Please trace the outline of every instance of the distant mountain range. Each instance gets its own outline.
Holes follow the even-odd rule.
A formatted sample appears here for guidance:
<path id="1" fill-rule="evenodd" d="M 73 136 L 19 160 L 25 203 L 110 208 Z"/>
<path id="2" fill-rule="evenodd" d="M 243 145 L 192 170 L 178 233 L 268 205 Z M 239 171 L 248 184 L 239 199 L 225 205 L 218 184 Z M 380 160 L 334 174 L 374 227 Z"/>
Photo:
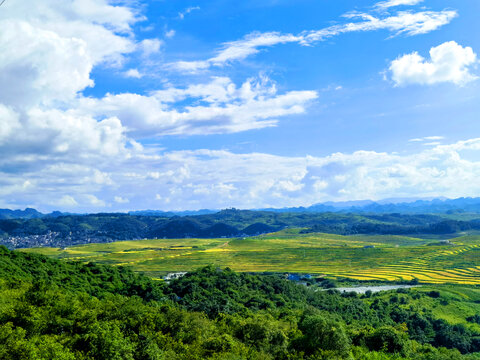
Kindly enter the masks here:
<path id="1" fill-rule="evenodd" d="M 339 202 L 328 202 L 316 204 L 308 207 L 273 208 L 255 209 L 258 210 L 275 212 L 310 213 L 321 213 L 325 212 L 346 213 L 373 214 L 386 214 L 391 213 L 414 214 L 466 213 L 480 213 L 480 198 L 465 198 L 449 199 L 443 198 L 425 199 L 421 199 L 401 198 L 403 199 L 388 199 L 377 201 L 367 200 Z M 55 217 L 74 214 L 55 211 L 51 213 L 45 214 L 31 208 L 27 208 L 23 210 L 0 209 L 0 219 L 29 219 L 49 217 Z M 187 211 L 169 211 L 153 210 L 131 211 L 127 214 L 139 216 L 158 216 L 165 217 L 206 215 L 216 213 L 221 210 L 204 209 L 199 210 Z"/>
<path id="2" fill-rule="evenodd" d="M 328 202 L 316 204 L 308 207 L 272 208 L 260 209 L 265 211 L 282 212 L 312 212 L 316 213 L 323 212 L 360 213 L 384 214 L 389 213 L 420 214 L 433 213 L 431 214 L 442 213 L 469 212 L 476 213 L 480 213 L 480 198 L 465 198 L 449 199 L 445 198 L 423 199 L 407 199 L 387 199 L 378 201 L 366 200 L 339 202 Z"/>
<path id="3" fill-rule="evenodd" d="M 337 202 L 328 202 L 320 203 L 307 207 L 266 208 L 256 210 L 278 212 L 302 212 L 315 213 L 330 212 L 371 214 L 382 214 L 391 213 L 414 214 L 463 213 L 465 212 L 480 213 L 480 198 L 459 198 L 455 199 L 439 198 L 393 198 L 376 201 L 368 200 Z M 168 212 L 152 210 L 138 211 L 128 212 L 132 215 L 157 216 L 190 216 L 212 214 L 221 210 L 202 209 L 196 211 Z"/>
<path id="4" fill-rule="evenodd" d="M 462 198 L 454 199 L 437 198 L 433 199 L 404 199 L 400 202 L 393 202 L 396 200 L 383 200 L 375 202 L 370 200 L 360 201 L 338 202 L 329 202 L 317 204 L 307 207 L 288 208 L 278 209 L 264 209 L 269 211 L 292 212 L 331 212 L 354 213 L 369 214 L 367 213 L 378 214 L 396 213 L 409 214 L 425 214 L 454 213 L 462 213 L 467 212 L 476 213 L 480 213 L 480 198 Z"/>
<path id="5" fill-rule="evenodd" d="M 17 218 L 26 219 L 40 218 L 44 216 L 46 216 L 45 215 L 32 208 L 27 208 L 24 210 L 16 210 L 4 209 L 0 209 L 0 219 L 13 219 Z"/>
<path id="6" fill-rule="evenodd" d="M 0 219 L 30 219 L 50 217 L 56 217 L 70 215 L 86 215 L 84 214 L 73 213 L 56 211 L 49 213 L 45 214 L 40 212 L 35 209 L 31 208 L 27 208 L 23 210 L 0 209 Z M 206 215 L 215 213 L 220 210 L 216 210 L 200 209 L 202 210 L 184 211 L 170 211 L 152 210 L 148 210 L 132 211 L 128 212 L 129 215 L 144 216 L 157 216 L 164 217 L 185 216 Z"/>
<path id="7" fill-rule="evenodd" d="M 148 210 L 132 211 L 128 212 L 129 215 L 146 216 L 161 216 L 165 217 L 182 216 L 186 216 L 205 215 L 212 214 L 217 212 L 220 210 L 200 209 L 201 210 L 183 211 L 170 211 L 152 210 Z"/>
<path id="8" fill-rule="evenodd" d="M 44 214 L 32 208 L 27 208 L 24 210 L 20 210 L 0 209 L 0 219 L 31 219 L 49 217 L 57 217 L 70 214 L 68 213 L 64 213 L 57 211 L 48 214 Z"/>

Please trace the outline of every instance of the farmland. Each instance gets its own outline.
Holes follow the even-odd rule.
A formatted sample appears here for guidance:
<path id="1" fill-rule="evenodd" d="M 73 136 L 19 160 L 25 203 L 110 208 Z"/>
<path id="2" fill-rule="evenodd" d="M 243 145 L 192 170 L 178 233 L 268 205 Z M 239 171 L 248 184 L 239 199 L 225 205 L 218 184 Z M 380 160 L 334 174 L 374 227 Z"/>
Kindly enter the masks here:
<path id="1" fill-rule="evenodd" d="M 363 235 L 349 236 L 316 233 L 300 234 L 299 230 L 289 229 L 283 231 L 255 237 L 241 238 L 201 239 L 165 239 L 122 241 L 104 244 L 92 244 L 69 247 L 64 249 L 56 248 L 42 248 L 24 249 L 23 251 L 43 254 L 55 258 L 126 266 L 155 278 L 159 278 L 167 272 L 188 271 L 210 264 L 220 267 L 229 267 L 234 270 L 244 272 L 284 272 L 307 273 L 337 278 L 348 278 L 360 280 L 405 281 L 416 279 L 421 283 L 442 284 L 448 283 L 480 285 L 480 236 L 464 236 L 451 239 L 447 242 L 443 241 L 411 237 L 382 235 L 372 236 Z"/>

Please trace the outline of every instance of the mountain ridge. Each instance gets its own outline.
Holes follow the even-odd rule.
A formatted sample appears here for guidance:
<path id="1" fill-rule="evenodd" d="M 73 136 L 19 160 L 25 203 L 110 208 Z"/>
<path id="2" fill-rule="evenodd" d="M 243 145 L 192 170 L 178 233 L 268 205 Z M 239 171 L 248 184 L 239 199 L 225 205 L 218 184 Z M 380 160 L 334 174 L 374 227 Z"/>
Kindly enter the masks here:
<path id="1" fill-rule="evenodd" d="M 463 197 L 452 199 L 438 197 L 440 198 L 393 198 L 374 201 L 372 200 L 361 200 L 317 203 L 307 207 L 262 208 L 256 209 L 247 209 L 254 211 L 289 212 L 302 212 L 317 213 L 328 212 L 351 213 L 371 213 L 375 214 L 390 213 L 423 214 L 432 213 L 461 213 L 465 212 L 480 213 L 480 197 Z M 86 215 L 73 213 L 56 211 L 49 213 L 42 213 L 32 208 L 25 208 L 24 210 L 18 209 L 0 209 L 0 219 L 29 219 L 70 215 Z M 168 211 L 160 210 L 134 210 L 125 213 L 131 215 L 172 217 L 179 216 L 192 216 L 213 214 L 222 211 L 218 209 L 200 209 L 198 210 Z"/>

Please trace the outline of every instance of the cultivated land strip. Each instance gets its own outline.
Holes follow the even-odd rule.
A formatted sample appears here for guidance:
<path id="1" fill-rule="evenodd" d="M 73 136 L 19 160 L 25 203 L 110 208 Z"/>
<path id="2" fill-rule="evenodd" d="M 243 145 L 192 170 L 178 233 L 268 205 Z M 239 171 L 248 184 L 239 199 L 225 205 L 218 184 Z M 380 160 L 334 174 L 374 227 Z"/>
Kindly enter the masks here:
<path id="1" fill-rule="evenodd" d="M 396 281 L 417 279 L 421 282 L 438 284 L 447 283 L 470 284 L 480 284 L 480 236 L 470 236 L 452 239 L 449 244 L 439 244 L 432 240 L 395 236 L 346 236 L 323 234 L 293 234 L 289 231 L 242 239 L 170 239 L 127 241 L 122 241 L 106 244 L 93 244 L 77 246 L 66 249 L 40 248 L 24 250 L 63 259 L 89 261 L 127 266 L 155 277 L 159 277 L 166 272 L 188 271 L 198 267 L 211 264 L 221 267 L 229 267 L 237 271 L 258 272 L 293 272 L 351 278 L 361 280 L 375 280 Z"/>

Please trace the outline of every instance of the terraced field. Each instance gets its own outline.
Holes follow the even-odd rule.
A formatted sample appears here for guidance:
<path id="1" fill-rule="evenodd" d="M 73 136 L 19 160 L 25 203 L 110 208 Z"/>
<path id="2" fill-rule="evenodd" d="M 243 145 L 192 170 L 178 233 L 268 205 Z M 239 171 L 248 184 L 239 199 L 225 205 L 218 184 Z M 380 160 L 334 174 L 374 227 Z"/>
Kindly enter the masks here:
<path id="1" fill-rule="evenodd" d="M 143 272 L 155 278 L 159 277 L 167 272 L 186 271 L 209 264 L 231 268 L 238 271 L 257 272 L 290 272 L 307 273 L 337 277 L 346 277 L 361 280 L 411 280 L 415 278 L 424 283 L 439 284 L 443 283 L 480 284 L 480 236 L 468 236 L 452 239 L 450 244 L 442 244 L 436 240 L 432 240 L 398 236 L 345 236 L 325 234 L 311 234 L 301 235 L 294 229 L 262 236 L 240 239 L 173 239 L 126 241 L 105 244 L 93 244 L 71 247 L 67 249 L 46 248 L 24 249 L 24 251 L 39 253 L 58 258 L 106 263 L 116 265 L 131 266 L 134 270 Z"/>

